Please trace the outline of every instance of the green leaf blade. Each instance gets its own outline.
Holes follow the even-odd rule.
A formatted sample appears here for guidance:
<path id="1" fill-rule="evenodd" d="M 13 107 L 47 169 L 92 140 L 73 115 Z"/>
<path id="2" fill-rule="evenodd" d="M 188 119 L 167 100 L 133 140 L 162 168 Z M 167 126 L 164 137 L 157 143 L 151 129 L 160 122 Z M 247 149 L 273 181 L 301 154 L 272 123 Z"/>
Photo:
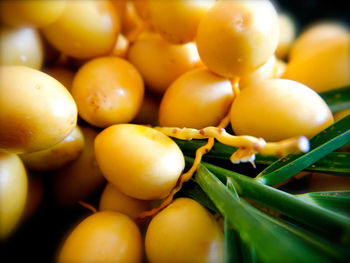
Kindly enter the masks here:
<path id="1" fill-rule="evenodd" d="M 235 183 L 235 187 L 238 191 L 239 195 L 263 205 L 283 214 L 301 223 L 305 224 L 318 232 L 322 233 L 325 237 L 330 238 L 339 243 L 346 243 L 350 244 L 350 219 L 327 209 L 307 203 L 290 194 L 263 184 L 251 178 L 206 162 L 202 162 L 203 165 L 217 176 L 222 182 L 226 182 L 227 177 L 231 177 Z M 193 158 L 186 157 L 186 162 L 190 163 L 193 162 Z"/>
<path id="2" fill-rule="evenodd" d="M 310 140 L 311 149 L 309 152 L 295 155 L 289 155 L 278 160 L 270 165 L 257 176 L 256 179 L 268 185 L 276 185 L 281 183 L 308 167 L 328 154 L 338 148 L 350 142 L 350 115 L 335 123 L 315 136 Z"/>
<path id="3" fill-rule="evenodd" d="M 309 202 L 334 211 L 341 213 L 345 215 L 350 216 L 350 191 L 325 191 L 323 192 L 314 192 L 297 195 L 297 197 L 307 202 Z"/>
<path id="4" fill-rule="evenodd" d="M 196 176 L 198 183 L 216 205 L 220 212 L 227 217 L 232 226 L 239 232 L 241 238 L 248 244 L 256 249 L 263 262 L 327 262 L 329 261 L 324 254 L 320 253 L 306 244 L 300 239 L 291 233 L 268 221 L 263 219 L 255 214 L 256 210 L 248 204 L 243 201 L 238 200 L 224 185 L 203 166 L 199 166 Z M 292 251 L 298 251 L 298 253 L 289 253 Z M 276 246 L 277 242 L 280 245 Z"/>
<path id="5" fill-rule="evenodd" d="M 331 110 L 333 112 L 334 112 L 350 108 L 350 86 L 340 88 L 320 93 L 319 94 L 326 102 Z"/>

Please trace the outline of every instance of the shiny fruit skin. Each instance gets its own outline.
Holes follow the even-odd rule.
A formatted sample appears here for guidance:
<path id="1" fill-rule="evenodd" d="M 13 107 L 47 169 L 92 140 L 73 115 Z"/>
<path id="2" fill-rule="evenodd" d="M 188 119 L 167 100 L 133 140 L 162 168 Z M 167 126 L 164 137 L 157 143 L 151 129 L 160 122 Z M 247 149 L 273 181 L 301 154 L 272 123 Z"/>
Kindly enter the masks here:
<path id="1" fill-rule="evenodd" d="M 118 123 L 130 122 L 137 114 L 141 106 L 144 94 L 143 80 L 136 68 L 126 60 L 116 57 L 100 57 L 92 60 L 83 65 L 76 74 L 73 83 L 71 92 L 78 106 L 79 115 L 86 121 L 92 125 L 102 128 Z"/>
<path id="2" fill-rule="evenodd" d="M 187 1 L 189 0 L 166 1 L 152 1 L 148 1 L 149 18 L 156 32 L 157 32 L 167 41 L 174 44 L 185 44 L 194 41 L 199 23 L 215 2 L 214 0 L 195 0 Z"/>
<path id="3" fill-rule="evenodd" d="M 72 97 L 65 87 L 56 80 L 43 72 L 24 66 L 2 66 L 0 70 L 0 148 L 6 151 L 20 153 L 38 151 L 52 146 L 59 142 L 69 135 L 76 126 L 77 118 L 77 107 Z"/>
<path id="4" fill-rule="evenodd" d="M 43 45 L 41 37 L 38 30 L 32 27 L 22 27 L 14 28 L 2 26 L 0 32 L 0 65 L 18 65 L 27 66 L 36 69 L 40 70 L 42 66 L 43 62 Z"/>
<path id="5" fill-rule="evenodd" d="M 317 92 L 322 92 L 337 88 L 346 86 L 350 84 L 350 47 L 350 32 L 349 32 L 316 44 L 313 48 L 309 49 L 303 56 L 299 56 L 291 60 L 288 64 L 282 78 L 294 80 L 302 83 L 308 86 Z"/>
<path id="6" fill-rule="evenodd" d="M 146 33 L 148 34 L 141 35 L 133 44 L 129 49 L 128 60 L 137 68 L 144 79 L 147 88 L 155 93 L 162 94 L 170 86 L 173 81 L 184 73 L 194 68 L 199 63 L 199 56 L 196 47 L 192 42 L 184 45 L 176 45 L 169 43 L 163 39 L 158 34 L 152 33 Z"/>
<path id="7" fill-rule="evenodd" d="M 184 158 L 181 151 L 174 141 L 162 133 L 149 127 L 133 124 L 118 124 L 109 127 L 102 131 L 95 139 L 95 152 L 98 164 L 102 172 L 106 179 L 117 187 L 120 192 L 137 199 L 148 200 L 160 199 L 168 195 L 170 191 L 175 185 L 184 167 Z"/>
<path id="8" fill-rule="evenodd" d="M 309 51 L 314 49 L 317 46 L 323 43 L 338 37 L 349 32 L 349 29 L 344 25 L 338 22 L 334 21 L 322 21 L 324 22 L 312 24 L 301 32 L 301 33 L 296 39 L 291 47 L 289 55 L 289 60 L 291 61 L 299 57 L 300 58 L 306 55 Z"/>
<path id="9" fill-rule="evenodd" d="M 25 207 L 27 196 L 27 174 L 25 169 L 21 161 L 17 155 L 9 153 L 0 152 L 0 240 L 7 238 L 15 229 L 18 225 L 22 217 Z"/>
<path id="10" fill-rule="evenodd" d="M 63 12 L 66 6 L 66 0 L 55 1 L 21 0 L 11 1 L 13 0 L 6 0 L 0 2 L 0 14 L 1 22 L 8 25 L 15 26 L 31 25 L 35 27 L 41 28 L 47 26 L 51 24 L 59 18 Z"/>
<path id="11" fill-rule="evenodd" d="M 215 263 L 224 262 L 223 254 L 224 246 L 224 236 L 218 224 L 210 213 L 201 205 L 192 199 L 186 198 L 179 198 L 159 213 L 151 220 L 146 233 L 145 246 L 147 257 L 150 263 L 173 262 L 193 263 L 200 262 L 211 262 Z"/>
<path id="12" fill-rule="evenodd" d="M 108 183 L 105 187 L 100 199 L 99 206 L 100 211 L 113 211 L 122 213 L 128 216 L 132 219 L 136 218 L 140 213 L 151 209 L 150 201 L 141 200 L 130 197 L 126 195 L 121 192 L 112 184 Z"/>
<path id="13" fill-rule="evenodd" d="M 331 112 L 327 105 L 319 95 L 311 89 L 304 85 L 294 81 L 282 79 L 273 79 L 259 82 L 247 87 L 241 91 L 234 101 L 231 110 L 231 124 L 234 131 L 237 135 L 249 135 L 257 137 L 261 137 L 268 141 L 276 141 L 285 139 L 295 136 L 305 136 L 310 138 L 327 127 L 333 124 L 333 117 Z"/>
<path id="14" fill-rule="evenodd" d="M 234 97 L 231 82 L 228 80 L 213 73 L 207 69 L 202 68 L 190 71 L 177 78 L 167 90 L 164 95 L 161 102 L 159 112 L 159 123 L 161 126 L 197 128 L 198 129 L 210 126 L 216 126 L 225 116 L 229 110 Z"/>
<path id="15" fill-rule="evenodd" d="M 82 262 L 80 263 L 93 262 L 105 263 L 112 262 L 141 262 L 142 258 L 142 244 L 140 231 L 135 223 L 128 217 L 120 213 L 108 211 L 98 212 L 84 219 L 70 234 L 64 243 L 62 248 L 59 253 L 58 262 L 63 263 Z"/>
<path id="16" fill-rule="evenodd" d="M 234 77 L 243 75 L 254 70 L 266 62 L 274 53 L 277 47 L 279 35 L 278 18 L 276 11 L 270 1 L 261 0 L 263 1 L 217 1 L 201 21 L 198 28 L 196 39 L 199 54 L 202 61 L 209 69 L 222 76 L 227 77 Z"/>
<path id="17" fill-rule="evenodd" d="M 57 169 L 74 160 L 78 158 L 82 151 L 84 147 L 84 138 L 82 132 L 78 126 L 66 137 L 66 138 L 57 144 L 49 148 L 39 151 L 24 154 L 20 155 L 20 157 L 24 163 L 26 167 L 31 170 L 42 171 L 48 171 Z"/>
<path id="18" fill-rule="evenodd" d="M 44 36 L 55 48 L 67 55 L 77 58 L 85 59 L 105 55 L 112 51 L 116 38 L 120 31 L 120 24 L 118 16 L 112 5 L 109 1 L 102 0 L 96 1 L 75 0 L 73 1 L 67 1 L 66 7 L 62 15 L 53 23 L 43 29 Z"/>

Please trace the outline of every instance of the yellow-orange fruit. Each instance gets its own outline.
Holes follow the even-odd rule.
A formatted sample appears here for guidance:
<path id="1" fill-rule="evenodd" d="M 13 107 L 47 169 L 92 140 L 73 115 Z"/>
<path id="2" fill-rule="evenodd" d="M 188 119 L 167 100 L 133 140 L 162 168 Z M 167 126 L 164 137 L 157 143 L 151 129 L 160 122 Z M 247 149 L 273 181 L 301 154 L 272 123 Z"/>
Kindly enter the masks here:
<path id="1" fill-rule="evenodd" d="M 7 238 L 15 229 L 18 225 L 21 219 L 24 210 L 27 197 L 27 175 L 24 167 L 21 161 L 17 155 L 13 154 L 0 152 L 0 240 Z"/>
<path id="2" fill-rule="evenodd" d="M 283 59 L 287 57 L 289 53 L 290 49 L 293 44 L 296 37 L 296 28 L 295 23 L 290 15 L 286 13 L 280 13 L 278 14 L 279 26 L 280 30 L 279 31 L 279 39 L 277 49 L 276 48 L 275 54 L 279 59 Z"/>
<path id="3" fill-rule="evenodd" d="M 107 55 L 112 49 L 120 29 L 120 24 L 119 19 L 111 3 L 105 0 L 93 1 L 76 0 L 72 1 L 68 1 L 62 15 L 53 23 L 43 29 L 44 35 L 53 46 L 62 52 L 70 56 L 77 58 L 92 58 L 98 56 Z"/>
<path id="4" fill-rule="evenodd" d="M 103 128 L 118 123 L 130 122 L 137 114 L 141 106 L 144 94 L 144 88 L 142 78 L 135 67 L 126 60 L 116 57 L 101 57 L 92 60 L 83 65 L 76 74 L 73 83 L 71 92 L 77 104 L 79 115 L 86 121 L 92 125 Z"/>
<path id="5" fill-rule="evenodd" d="M 257 137 L 261 137 L 268 141 L 276 141 L 285 139 L 295 136 L 305 136 L 310 138 L 333 123 L 333 117 L 331 112 L 327 105 L 319 95 L 311 89 L 304 85 L 294 81 L 282 79 L 271 79 L 258 82 L 247 87 L 241 91 L 234 101 L 231 110 L 231 124 L 235 133 L 239 135 L 249 135 Z"/>
<path id="6" fill-rule="evenodd" d="M 209 126 L 214 126 L 218 125 L 228 112 L 230 108 L 233 98 L 233 93 L 232 86 L 230 81 L 213 73 L 207 69 L 203 68 L 201 69 L 196 69 L 186 73 L 178 78 L 166 91 L 162 99 L 159 110 L 159 124 L 162 126 L 169 126 L 195 128 L 199 129 Z"/>
<path id="7" fill-rule="evenodd" d="M 0 2 L 0 16 L 1 22 L 12 26 L 31 25 L 35 27 L 44 27 L 49 25 L 55 21 L 60 17 L 64 10 L 66 6 L 66 0 L 54 1 L 27 0 L 5 0 Z"/>
<path id="8" fill-rule="evenodd" d="M 158 1 L 150 0 L 152 1 L 148 1 L 149 18 L 155 30 L 167 41 L 174 44 L 185 44 L 194 41 L 197 31 L 198 26 L 201 20 L 212 6 L 215 2 L 215 0 L 194 0 Z"/>
<path id="9" fill-rule="evenodd" d="M 350 47 L 350 32 L 324 41 L 317 44 L 306 52 L 303 56 L 299 56 L 293 59 L 288 63 L 285 71 L 281 78 L 295 80 L 308 86 L 317 92 L 321 92 L 345 86 L 350 84 Z"/>
<path id="10" fill-rule="evenodd" d="M 38 31 L 32 27 L 18 27 L 14 28 L 2 26 L 0 30 L 0 65 L 21 65 L 31 67 L 37 69 L 41 69 L 43 62 L 43 46 L 41 38 Z"/>
<path id="11" fill-rule="evenodd" d="M 19 153 L 37 151 L 50 147 L 61 141 L 71 133 L 76 126 L 77 116 L 77 107 L 72 97 L 65 87 L 56 80 L 43 72 L 24 66 L 1 66 L 0 73 L 0 149 Z"/>
<path id="12" fill-rule="evenodd" d="M 109 127 L 102 131 L 95 139 L 95 153 L 98 164 L 103 174 L 109 182 L 113 184 L 123 193 L 127 195 L 138 199 L 147 200 L 161 199 L 169 194 L 171 189 L 174 187 L 184 167 L 184 158 L 182 153 L 176 143 L 167 136 L 157 130 L 144 126 L 132 124 L 118 124 Z"/>
<path id="13" fill-rule="evenodd" d="M 119 191 L 112 183 L 108 183 L 104 189 L 99 203 L 99 207 L 100 211 L 113 211 L 122 213 L 128 216 L 133 219 L 137 217 L 140 213 L 150 209 L 151 206 L 149 201 L 136 199 L 128 196 Z"/>
<path id="14" fill-rule="evenodd" d="M 201 205 L 192 199 L 186 198 L 179 198 L 155 216 L 150 223 L 147 230 L 145 241 L 145 246 L 147 257 L 150 263 L 176 262 L 191 263 L 208 262 L 217 263 L 224 262 L 224 236 L 218 224 L 210 213 Z"/>
<path id="15" fill-rule="evenodd" d="M 238 0 L 236 1 L 217 1 L 200 22 L 197 33 L 196 41 L 200 57 L 203 62 L 209 69 L 222 76 L 229 77 L 240 76 L 254 70 L 266 62 L 272 56 L 276 49 L 278 42 L 279 34 L 278 17 L 276 11 L 270 1 L 263 0 L 259 1 L 246 1 Z"/>
<path id="16" fill-rule="evenodd" d="M 140 231 L 135 223 L 128 217 L 120 213 L 108 211 L 104 211 L 93 214 L 85 219 L 71 232 L 60 251 L 58 259 L 59 263 L 75 263 L 98 262 L 104 263 L 111 262 L 133 262 L 137 263 L 142 261 L 142 243 Z"/>
<path id="17" fill-rule="evenodd" d="M 322 43 L 329 41 L 332 41 L 333 38 L 337 38 L 340 36 L 349 32 L 349 29 L 344 25 L 339 22 L 328 20 L 330 21 L 325 21 L 312 24 L 305 28 L 302 32 L 296 39 L 293 44 L 291 48 L 289 56 L 289 60 L 293 60 L 296 58 L 305 56 L 307 54 L 315 48 Z"/>
<path id="18" fill-rule="evenodd" d="M 141 35 L 132 45 L 129 50 L 128 59 L 139 71 L 144 79 L 147 88 L 155 92 L 160 94 L 164 92 L 176 78 L 195 67 L 199 61 L 198 53 L 196 47 L 192 42 L 184 45 L 176 45 L 168 43 L 157 34 L 153 33 L 146 33 L 148 34 Z"/>
<path id="19" fill-rule="evenodd" d="M 31 170 L 44 171 L 54 170 L 59 168 L 72 161 L 78 158 L 82 151 L 84 147 L 84 138 L 82 133 L 78 125 L 66 138 L 57 144 L 49 148 L 39 151 L 29 153 L 21 154 L 20 157 L 24 163 L 27 168 Z"/>

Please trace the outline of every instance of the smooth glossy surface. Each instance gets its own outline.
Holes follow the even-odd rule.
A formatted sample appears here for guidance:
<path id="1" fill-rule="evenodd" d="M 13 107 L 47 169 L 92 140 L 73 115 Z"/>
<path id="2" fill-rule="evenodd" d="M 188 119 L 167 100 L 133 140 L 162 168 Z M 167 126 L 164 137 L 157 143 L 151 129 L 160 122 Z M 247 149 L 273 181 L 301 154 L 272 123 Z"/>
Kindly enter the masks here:
<path id="1" fill-rule="evenodd" d="M 219 263 L 224 261 L 224 236 L 218 224 L 210 213 L 202 206 L 194 200 L 187 198 L 179 198 L 155 216 L 152 220 L 148 227 L 145 240 L 145 245 L 147 257 L 150 263 L 177 262 L 187 263 L 206 262 Z"/>
<path id="2" fill-rule="evenodd" d="M 120 24 L 118 16 L 111 3 L 105 0 L 93 1 L 76 0 L 72 1 L 67 1 L 66 7 L 62 15 L 53 23 L 43 29 L 43 33 L 50 43 L 56 48 L 66 54 L 76 58 L 90 58 L 108 54 L 112 49 L 120 29 Z"/>
<path id="3" fill-rule="evenodd" d="M 194 0 L 158 1 L 150 0 L 152 1 L 148 1 L 149 18 L 155 30 L 168 42 L 176 44 L 182 44 L 194 41 L 199 23 L 215 2 L 214 0 Z"/>
<path id="4" fill-rule="evenodd" d="M 139 71 L 144 79 L 147 88 L 157 93 L 163 93 L 170 85 L 174 80 L 184 73 L 194 68 L 199 63 L 199 56 L 196 47 L 192 42 L 185 45 L 177 45 L 171 44 L 164 40 L 158 35 L 154 33 L 148 33 L 143 35 L 129 48 L 128 59 Z"/>
<path id="5" fill-rule="evenodd" d="M 27 197 L 27 175 L 24 167 L 21 161 L 17 155 L 13 154 L 1 153 L 0 151 L 0 240 L 7 238 L 15 229 L 20 221 L 22 215 L 24 210 Z"/>
<path id="6" fill-rule="evenodd" d="M 1 66 L 0 72 L 0 148 L 9 151 L 21 153 L 22 152 L 30 152 L 44 149 L 52 146 L 59 142 L 69 135 L 76 126 L 77 116 L 77 107 L 72 97 L 65 87 L 56 80 L 43 72 L 24 66 Z"/>
<path id="7" fill-rule="evenodd" d="M 59 168 L 78 158 L 83 150 L 84 146 L 84 138 L 82 132 L 78 126 L 65 138 L 65 139 L 52 147 L 39 151 L 24 154 L 20 155 L 20 157 L 24 163 L 27 168 L 31 170 L 44 171 L 54 170 Z"/>
<path id="8" fill-rule="evenodd" d="M 5 0 L 0 3 L 0 14 L 1 21 L 8 25 L 15 26 L 28 25 L 32 25 L 36 27 L 44 27 L 49 25 L 58 19 L 63 12 L 66 6 L 66 0 L 53 1 L 23 0 Z"/>
<path id="9" fill-rule="evenodd" d="M 133 219 L 137 217 L 140 213 L 151 209 L 150 202 L 148 201 L 136 199 L 128 196 L 119 191 L 112 183 L 108 183 L 105 187 L 100 199 L 99 206 L 100 211 L 113 211 L 122 213 L 128 216 Z"/>
<path id="10" fill-rule="evenodd" d="M 35 28 L 31 27 L 18 27 L 14 28 L 2 26 L 0 30 L 0 65 L 21 65 L 26 66 L 40 70 L 42 66 L 43 62 L 43 46 L 40 34 Z"/>
<path id="11" fill-rule="evenodd" d="M 142 256 L 142 244 L 140 231 L 135 223 L 128 217 L 120 213 L 106 211 L 96 213 L 88 217 L 79 224 L 71 233 L 65 242 L 60 252 L 58 260 L 59 263 L 76 263 L 97 262 L 101 263 L 116 262 L 141 262 Z"/>
<path id="12" fill-rule="evenodd" d="M 231 125 L 236 134 L 241 135 L 249 135 L 257 137 L 261 137 L 268 141 L 276 141 L 286 139 L 290 137 L 303 135 L 310 138 L 333 123 L 333 117 L 331 112 L 327 105 L 319 95 L 311 89 L 300 83 L 293 81 L 281 79 L 273 79 L 256 83 L 243 89 L 234 101 L 231 110 Z"/>
<path id="13" fill-rule="evenodd" d="M 210 69 L 216 73 L 223 76 L 228 77 L 240 76 L 254 70 L 266 62 L 272 56 L 276 49 L 278 42 L 279 34 L 278 19 L 276 11 L 270 1 L 245 1 L 239 0 L 237 1 L 217 1 L 213 7 L 208 12 L 205 17 L 201 20 L 197 33 L 196 41 L 200 57 L 204 64 Z"/>
<path id="14" fill-rule="evenodd" d="M 197 69 L 186 73 L 180 77 L 168 88 L 161 101 L 159 112 L 159 124 L 162 126 L 196 128 L 200 129 L 209 126 L 217 126 L 229 111 L 233 98 L 233 93 L 232 86 L 230 81 L 213 73 L 207 69 Z"/>
<path id="15" fill-rule="evenodd" d="M 298 81 L 308 86 L 317 92 L 321 92 L 337 88 L 343 87 L 350 84 L 350 39 L 350 32 L 318 43 L 307 51 L 303 56 L 299 56 L 291 60 L 288 64 L 282 78 L 284 78 Z"/>
<path id="16" fill-rule="evenodd" d="M 117 124 L 109 127 L 103 131 L 96 137 L 95 144 L 95 151 L 98 164 L 107 180 L 115 185 L 119 190 L 125 194 L 138 199 L 148 200 L 159 199 L 168 195 L 170 191 L 175 185 L 184 167 L 184 158 L 180 149 L 175 142 L 161 132 L 145 126 L 130 124 Z"/>
<path id="17" fill-rule="evenodd" d="M 101 57 L 90 61 L 81 67 L 75 76 L 71 92 L 77 104 L 80 116 L 91 125 L 103 128 L 118 123 L 130 122 L 137 114 L 141 106 L 144 94 L 143 80 L 135 67 L 126 60 L 116 57 Z"/>

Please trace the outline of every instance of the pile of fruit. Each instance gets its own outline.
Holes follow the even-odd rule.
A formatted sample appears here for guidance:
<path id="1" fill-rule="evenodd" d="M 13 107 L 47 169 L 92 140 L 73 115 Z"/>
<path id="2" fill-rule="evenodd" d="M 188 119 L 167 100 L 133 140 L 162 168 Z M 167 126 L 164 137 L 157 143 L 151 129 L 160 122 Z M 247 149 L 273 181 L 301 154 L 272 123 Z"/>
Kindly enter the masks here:
<path id="1" fill-rule="evenodd" d="M 281 12 L 270 0 L 177 0 L 171 1 L 149 0 L 76 0 L 72 1 L 4 0 L 0 5 L 0 238 L 8 247 L 21 236 L 22 228 L 39 213 L 47 213 L 42 202 L 71 213 L 84 210 L 84 216 L 62 228 L 54 247 L 57 254 L 51 259 L 59 262 L 345 262 L 350 259 L 350 166 L 350 32 L 347 26 L 338 21 L 321 21 L 299 31 L 291 15 Z"/>

